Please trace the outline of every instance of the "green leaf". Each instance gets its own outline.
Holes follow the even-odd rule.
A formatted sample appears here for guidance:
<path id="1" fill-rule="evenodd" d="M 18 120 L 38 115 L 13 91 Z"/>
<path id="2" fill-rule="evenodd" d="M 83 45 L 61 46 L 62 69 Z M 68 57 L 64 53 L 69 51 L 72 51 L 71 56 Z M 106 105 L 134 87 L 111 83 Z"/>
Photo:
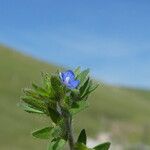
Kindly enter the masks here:
<path id="1" fill-rule="evenodd" d="M 37 138 L 44 139 L 50 139 L 51 137 L 56 139 L 61 137 L 63 134 L 63 132 L 60 126 L 57 126 L 53 127 L 46 127 L 41 129 L 35 130 L 37 131 L 32 132 L 32 135 Z"/>
<path id="2" fill-rule="evenodd" d="M 37 93 L 37 95 L 39 95 L 43 97 L 49 97 L 49 94 L 48 93 L 44 88 L 40 87 L 34 83 L 32 83 L 32 86 Z"/>
<path id="3" fill-rule="evenodd" d="M 80 82 L 79 88 L 80 87 L 84 84 L 84 83 L 87 78 L 87 74 L 88 75 L 90 70 L 88 69 L 87 69 L 83 71 L 77 76 L 77 80 L 81 81 Z"/>
<path id="4" fill-rule="evenodd" d="M 49 91 L 50 89 L 50 85 L 51 87 L 50 83 L 51 85 L 50 78 L 50 74 L 42 72 L 41 72 L 43 83 L 43 87 L 47 90 Z"/>
<path id="5" fill-rule="evenodd" d="M 26 96 L 31 97 L 38 100 L 39 101 L 45 102 L 46 103 L 50 101 L 50 99 L 51 101 L 50 96 L 47 96 L 51 94 L 47 93 L 45 93 L 43 94 L 42 92 L 38 92 L 32 89 L 27 89 L 26 87 L 23 91 L 25 95 Z"/>
<path id="6" fill-rule="evenodd" d="M 78 143 L 82 143 L 86 145 L 87 138 L 86 133 L 84 128 L 80 133 L 80 134 L 77 141 Z"/>
<path id="7" fill-rule="evenodd" d="M 44 139 L 50 139 L 51 135 L 51 130 L 52 132 L 53 127 L 47 127 L 40 129 L 33 132 L 32 133 L 33 136 L 37 138 Z"/>
<path id="8" fill-rule="evenodd" d="M 76 143 L 75 146 L 75 150 L 89 150 L 91 149 L 87 148 L 85 144 L 81 143 Z"/>
<path id="9" fill-rule="evenodd" d="M 93 92 L 99 85 L 100 84 L 94 84 L 92 83 L 91 87 L 90 85 L 89 93 Z"/>
<path id="10" fill-rule="evenodd" d="M 80 92 L 80 96 L 82 96 L 85 92 L 85 90 L 86 92 L 89 87 L 89 81 L 90 81 L 88 77 L 87 79 L 83 85 L 82 87 L 81 85 Z"/>
<path id="11" fill-rule="evenodd" d="M 50 107 L 48 107 L 49 114 L 53 122 L 56 123 L 60 120 L 60 114 L 56 111 L 58 110 L 55 110 Z"/>
<path id="12" fill-rule="evenodd" d="M 95 150 L 108 150 L 111 144 L 110 142 L 108 142 L 100 144 L 93 148 Z"/>
<path id="13" fill-rule="evenodd" d="M 59 101 L 60 100 L 65 96 L 65 93 L 64 88 L 59 78 L 60 77 L 55 76 L 51 76 L 51 84 L 55 97 L 55 99 Z"/>
<path id="14" fill-rule="evenodd" d="M 62 150 L 62 149 L 66 143 L 67 142 L 63 139 L 55 139 L 57 140 L 53 140 L 50 144 L 48 150 Z"/>
<path id="15" fill-rule="evenodd" d="M 46 106 L 44 102 L 38 99 L 34 98 L 31 96 L 22 96 L 21 99 L 26 103 L 30 105 L 31 105 L 31 107 L 35 108 L 44 112 L 48 111 L 47 110 Z"/>
<path id="16" fill-rule="evenodd" d="M 71 94 L 70 95 L 72 104 L 74 101 L 78 101 L 79 97 L 79 90 L 78 89 L 74 89 L 72 91 L 71 89 Z"/>
<path id="17" fill-rule="evenodd" d="M 81 97 L 81 99 L 82 99 L 86 100 L 89 94 L 95 90 L 99 85 L 100 84 L 95 84 L 91 81 L 93 80 L 90 80 L 87 86 L 87 87 Z"/>
<path id="18" fill-rule="evenodd" d="M 43 114 L 45 113 L 37 109 L 33 108 L 28 105 L 24 103 L 18 103 L 18 107 L 22 108 L 24 111 L 31 113 Z"/>
<path id="19" fill-rule="evenodd" d="M 77 77 L 80 73 L 81 67 L 79 67 L 81 66 L 77 67 L 74 71 L 75 76 Z"/>
<path id="20" fill-rule="evenodd" d="M 52 131 L 51 134 L 52 132 L 52 137 L 55 138 L 59 138 L 63 135 L 63 131 L 61 127 L 60 126 L 60 125 L 56 126 L 55 126 Z"/>
<path id="21" fill-rule="evenodd" d="M 72 107 L 69 111 L 70 111 L 71 115 L 74 115 L 87 108 L 89 105 L 87 102 L 88 101 L 79 101 L 75 103 L 74 103 Z"/>

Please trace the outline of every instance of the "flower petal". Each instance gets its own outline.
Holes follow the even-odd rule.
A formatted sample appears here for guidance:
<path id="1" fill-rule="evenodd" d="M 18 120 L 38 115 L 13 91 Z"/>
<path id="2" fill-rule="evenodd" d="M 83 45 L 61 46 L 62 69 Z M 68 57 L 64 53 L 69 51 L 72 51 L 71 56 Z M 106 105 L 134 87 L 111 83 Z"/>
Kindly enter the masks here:
<path id="1" fill-rule="evenodd" d="M 80 81 L 78 80 L 74 80 L 70 82 L 72 88 L 75 88 L 79 85 Z"/>
<path id="2" fill-rule="evenodd" d="M 59 74 L 60 78 L 64 85 L 65 84 L 68 88 L 73 89 L 75 88 L 79 85 L 80 81 L 79 80 L 75 80 L 75 75 L 73 71 L 69 70 L 65 71 L 67 72 L 60 72 Z"/>
<path id="3" fill-rule="evenodd" d="M 73 71 L 69 70 L 63 73 L 64 74 L 63 78 L 69 77 L 71 79 L 69 80 L 74 80 L 75 79 L 75 75 L 74 75 Z"/>

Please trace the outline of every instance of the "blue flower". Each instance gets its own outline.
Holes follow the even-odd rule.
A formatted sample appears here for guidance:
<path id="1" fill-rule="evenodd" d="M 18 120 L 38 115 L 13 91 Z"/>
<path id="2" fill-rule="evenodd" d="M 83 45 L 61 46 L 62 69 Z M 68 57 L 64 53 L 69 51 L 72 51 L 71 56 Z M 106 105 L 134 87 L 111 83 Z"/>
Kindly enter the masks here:
<path id="1" fill-rule="evenodd" d="M 73 71 L 69 70 L 65 72 L 62 72 L 59 74 L 60 78 L 63 83 L 64 84 L 70 89 L 74 89 L 79 85 L 80 81 L 79 80 L 75 80 L 75 73 L 74 75 Z"/>

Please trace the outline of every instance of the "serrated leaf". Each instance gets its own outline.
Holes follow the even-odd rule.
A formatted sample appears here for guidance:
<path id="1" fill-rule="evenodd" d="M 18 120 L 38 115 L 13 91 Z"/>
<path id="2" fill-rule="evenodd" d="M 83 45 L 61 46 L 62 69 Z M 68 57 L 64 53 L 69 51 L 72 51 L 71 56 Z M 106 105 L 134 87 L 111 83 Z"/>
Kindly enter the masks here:
<path id="1" fill-rule="evenodd" d="M 86 133 L 84 128 L 80 133 L 80 134 L 77 141 L 78 143 L 82 143 L 86 145 L 87 138 Z"/>
<path id="2" fill-rule="evenodd" d="M 56 139 L 58 140 L 53 140 L 49 145 L 48 150 L 62 150 L 62 149 L 66 143 L 67 142 L 63 139 Z"/>
<path id="3" fill-rule="evenodd" d="M 87 102 L 88 101 L 79 101 L 75 103 L 74 103 L 72 107 L 69 111 L 70 111 L 71 115 L 74 115 L 87 108 L 89 105 Z"/>
<path id="4" fill-rule="evenodd" d="M 110 142 L 108 142 L 100 144 L 93 148 L 95 150 L 108 150 L 111 144 Z"/>
<path id="5" fill-rule="evenodd" d="M 18 103 L 18 107 L 22 108 L 23 110 L 29 113 L 35 113 L 39 114 L 43 114 L 45 113 L 37 109 L 33 108 L 28 105 L 24 103 Z"/>
<path id="6" fill-rule="evenodd" d="M 47 127 L 40 129 L 33 132 L 32 133 L 33 136 L 37 138 L 44 139 L 50 139 L 51 135 L 51 130 L 52 132 L 53 127 Z"/>

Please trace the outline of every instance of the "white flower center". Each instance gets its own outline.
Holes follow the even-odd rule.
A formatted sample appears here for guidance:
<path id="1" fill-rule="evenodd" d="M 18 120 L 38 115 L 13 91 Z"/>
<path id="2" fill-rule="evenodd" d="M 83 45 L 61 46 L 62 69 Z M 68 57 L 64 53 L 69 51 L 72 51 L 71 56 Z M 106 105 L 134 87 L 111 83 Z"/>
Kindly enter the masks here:
<path id="1" fill-rule="evenodd" d="M 70 77 L 66 77 L 65 81 L 68 85 L 70 78 Z"/>

